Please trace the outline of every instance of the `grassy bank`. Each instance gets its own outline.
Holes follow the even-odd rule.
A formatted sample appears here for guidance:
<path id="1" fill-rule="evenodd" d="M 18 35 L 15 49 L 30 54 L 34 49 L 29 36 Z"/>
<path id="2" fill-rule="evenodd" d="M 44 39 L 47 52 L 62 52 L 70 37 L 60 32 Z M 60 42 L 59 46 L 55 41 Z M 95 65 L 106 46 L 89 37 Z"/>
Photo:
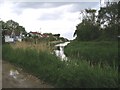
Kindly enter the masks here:
<path id="1" fill-rule="evenodd" d="M 111 42 L 107 41 L 94 42 L 88 41 L 90 42 L 86 42 L 80 41 L 82 42 L 75 41 L 73 41 L 65 47 L 65 53 L 68 57 L 72 58 L 76 58 L 80 60 L 82 59 L 85 60 L 92 62 L 94 64 L 95 64 L 108 65 L 115 67 L 119 66 L 118 65 L 118 42 L 113 42 L 115 41 Z"/>
<path id="2" fill-rule="evenodd" d="M 32 73 L 33 74 L 39 78 L 52 84 L 57 87 L 72 87 L 89 88 L 94 87 L 98 88 L 103 87 L 113 88 L 118 87 L 118 74 L 117 70 L 110 68 L 112 67 L 107 67 L 101 68 L 97 66 L 93 67 L 89 66 L 88 62 L 87 62 L 84 60 L 78 62 L 77 60 L 72 60 L 67 62 L 63 62 L 59 60 L 56 56 L 45 51 L 39 51 L 39 53 L 36 49 L 30 48 L 23 49 L 21 48 L 14 48 L 9 45 L 3 45 L 2 51 L 3 59 L 4 60 L 8 61 L 20 67 L 21 67 L 28 72 Z"/>
<path id="3" fill-rule="evenodd" d="M 38 51 L 43 51 L 52 52 L 52 49 L 54 48 L 50 47 L 50 45 L 46 42 L 40 42 L 36 44 L 35 44 L 32 42 L 17 42 L 14 44 L 15 43 L 11 44 L 13 43 L 10 44 L 12 48 L 16 49 L 14 48 L 20 48 L 24 49 L 28 48 L 29 50 L 29 48 L 32 49 L 36 49 Z"/>

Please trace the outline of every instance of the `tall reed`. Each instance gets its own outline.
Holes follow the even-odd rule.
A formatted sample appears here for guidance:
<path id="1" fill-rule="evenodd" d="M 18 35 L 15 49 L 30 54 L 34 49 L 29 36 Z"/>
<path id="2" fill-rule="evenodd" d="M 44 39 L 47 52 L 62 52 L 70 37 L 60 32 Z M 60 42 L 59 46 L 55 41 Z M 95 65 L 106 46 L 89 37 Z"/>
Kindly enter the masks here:
<path id="1" fill-rule="evenodd" d="M 111 42 L 107 41 L 101 42 L 103 41 L 99 42 L 92 42 L 94 41 L 88 42 L 77 42 L 74 41 L 72 42 L 65 47 L 65 53 L 68 57 L 77 59 L 81 60 L 82 59 L 92 62 L 94 64 L 96 64 L 107 65 L 107 64 L 113 67 L 118 67 L 118 43 L 116 42 Z"/>
<path id="2" fill-rule="evenodd" d="M 14 44 L 10 44 L 12 48 L 15 48 L 13 49 L 17 48 L 26 49 L 27 48 L 31 49 L 35 49 L 39 51 L 46 51 L 51 52 L 52 51 L 52 47 L 50 47 L 49 43 L 45 42 L 41 42 L 36 44 L 32 42 L 17 42 Z"/>

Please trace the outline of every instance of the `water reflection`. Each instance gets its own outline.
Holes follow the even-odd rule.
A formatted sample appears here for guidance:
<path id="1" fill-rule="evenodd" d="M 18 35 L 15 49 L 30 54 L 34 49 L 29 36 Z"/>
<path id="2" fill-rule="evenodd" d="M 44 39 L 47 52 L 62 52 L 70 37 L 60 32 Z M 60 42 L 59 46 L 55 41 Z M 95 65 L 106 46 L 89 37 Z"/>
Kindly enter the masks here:
<path id="1" fill-rule="evenodd" d="M 56 49 L 55 51 L 54 49 L 54 51 L 57 57 L 58 56 L 62 61 L 65 60 L 67 61 L 67 58 L 65 54 L 64 53 L 64 47 L 69 43 L 71 42 L 66 42 L 64 43 L 63 43 L 55 45 Z"/>

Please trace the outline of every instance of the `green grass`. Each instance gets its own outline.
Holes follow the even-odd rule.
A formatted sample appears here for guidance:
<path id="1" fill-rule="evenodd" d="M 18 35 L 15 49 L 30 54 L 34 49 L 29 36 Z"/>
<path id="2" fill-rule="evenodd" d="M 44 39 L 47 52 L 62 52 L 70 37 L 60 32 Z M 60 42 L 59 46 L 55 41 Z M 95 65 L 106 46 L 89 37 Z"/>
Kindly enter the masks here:
<path id="1" fill-rule="evenodd" d="M 24 49 L 16 48 L 14 49 L 8 45 L 3 45 L 2 55 L 3 59 L 4 60 L 8 61 L 20 67 L 21 67 L 28 72 L 49 83 L 56 87 L 58 87 L 63 88 L 61 87 L 68 88 L 78 87 L 83 88 L 100 88 L 102 87 L 111 88 L 109 87 L 114 88 L 118 87 L 118 74 L 117 69 L 114 69 L 108 66 L 101 68 L 99 66 L 91 67 L 86 60 L 80 60 L 82 61 L 74 60 L 70 60 L 66 62 L 60 61 L 56 56 L 51 54 L 47 52 L 41 52 L 43 51 L 38 52 L 34 49 L 30 49 L 28 48 Z"/>
<path id="2" fill-rule="evenodd" d="M 114 67 L 118 67 L 118 42 L 112 42 L 114 41 L 110 42 L 109 41 L 93 42 L 85 42 L 81 41 L 81 42 L 74 41 L 72 42 L 65 47 L 65 53 L 68 57 L 72 58 L 76 58 L 80 60 L 83 59 L 89 61 L 91 61 L 93 63 L 101 63 L 106 65 L 107 64 Z"/>

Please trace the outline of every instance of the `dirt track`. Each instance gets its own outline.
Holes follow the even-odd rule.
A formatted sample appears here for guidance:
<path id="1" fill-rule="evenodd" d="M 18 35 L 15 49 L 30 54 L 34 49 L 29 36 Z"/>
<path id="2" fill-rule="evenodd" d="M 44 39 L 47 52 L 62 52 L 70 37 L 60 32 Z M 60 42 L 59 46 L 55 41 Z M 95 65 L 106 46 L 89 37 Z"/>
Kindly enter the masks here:
<path id="1" fill-rule="evenodd" d="M 2 88 L 54 88 L 54 87 L 45 83 L 39 79 L 34 76 L 31 75 L 25 72 L 23 72 L 23 70 L 17 67 L 16 67 L 5 61 L 3 61 L 2 64 Z M 14 77 L 10 75 L 10 71 L 13 70 L 15 71 L 16 69 L 18 72 L 19 73 L 15 75 L 15 79 Z"/>

